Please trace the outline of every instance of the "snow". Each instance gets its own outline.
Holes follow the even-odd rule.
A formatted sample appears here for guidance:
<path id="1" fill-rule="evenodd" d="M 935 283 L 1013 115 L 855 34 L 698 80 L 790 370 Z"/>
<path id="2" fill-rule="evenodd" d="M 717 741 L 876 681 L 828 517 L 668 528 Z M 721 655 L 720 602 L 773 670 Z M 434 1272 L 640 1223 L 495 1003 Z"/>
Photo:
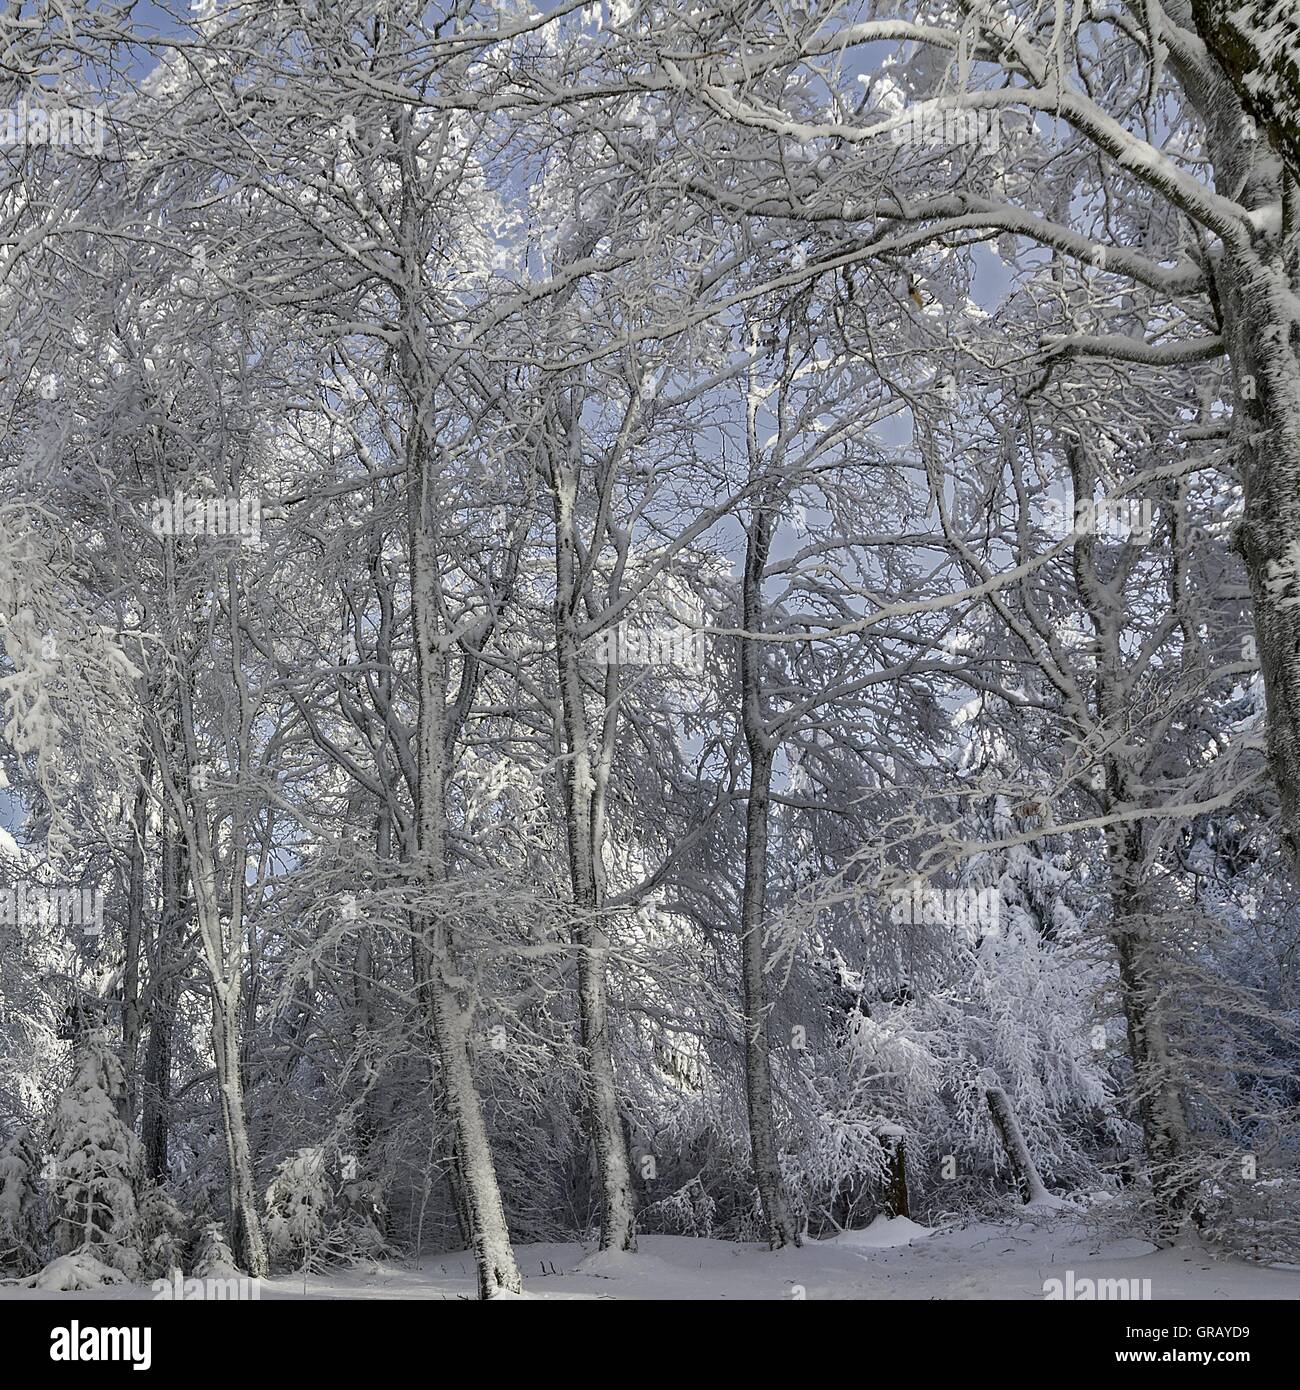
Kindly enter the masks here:
<path id="1" fill-rule="evenodd" d="M 595 1277 L 625 1277 L 630 1270 L 634 1269 L 639 1256 L 622 1249 L 609 1248 L 594 1251 L 583 1258 L 577 1267 L 577 1272 Z"/>
<path id="2" fill-rule="evenodd" d="M 1206 1236 L 1295 1261 L 1297 1160 L 1281 1085 L 1296 1069 L 1296 913 L 1270 797 L 1242 796 L 1271 763 L 1287 842 L 1300 839 L 1300 382 L 1294 229 L 1279 164 L 1225 87 L 1176 80 L 1210 55 L 1171 23 L 1162 42 L 1076 5 L 940 7 L 935 26 L 893 18 L 856 24 L 804 1 L 730 16 L 699 63 L 700 24 L 619 0 L 601 37 L 571 62 L 572 11 L 507 0 L 493 28 L 339 33 L 329 17 L 291 26 L 195 0 L 203 15 L 188 53 L 133 84 L 98 49 L 139 48 L 128 29 L 79 36 L 77 69 L 118 118 L 113 151 L 146 175 L 117 182 L 63 160 L 26 163 L 2 217 L 13 264 L 0 378 L 11 420 L 0 500 L 0 722 L 9 746 L 0 878 L 125 867 L 126 903 L 101 932 L 14 909 L 0 951 L 0 1269 L 31 1295 L 144 1297 L 207 1222 L 192 1276 L 262 1268 L 255 1182 L 272 1179 L 262 1227 L 281 1266 L 363 1253 L 372 1263 L 314 1277 L 320 1297 L 472 1295 L 472 1257 L 392 1259 L 380 1236 L 474 1231 L 479 1292 L 527 1298 L 1040 1298 L 1057 1273 L 1165 1285 L 1165 1296 L 1295 1296 L 1294 1273 L 1135 1242 L 1136 1191 L 1170 1230 L 1184 1218 L 1183 1174 L 1202 1183 Z M 651 1230 L 789 1235 L 784 1207 L 865 1223 L 798 1249 L 646 1235 L 638 1254 L 521 1242 L 508 1235 L 631 1242 L 633 1173 Z M 277 521 L 268 549 L 212 569 L 221 547 L 165 541 L 154 521 L 190 497 L 223 537 L 222 501 Z M 147 1183 L 143 1141 L 201 1205 L 187 1214 Z M 26 57 L 67 48 L 55 7 L 34 7 Z M 1291 20 L 1246 34 L 1272 63 L 1295 36 Z M 1049 1193 L 1113 1182 L 1107 1207 Z M 226 1189 L 230 1244 L 208 1217 Z M 301 1297 L 297 1276 L 268 1283 L 268 1297 Z M 437 66 L 437 100 L 409 99 Z M 730 776 L 743 733 L 752 776 Z M 91 257 L 66 274 L 69 237 Z"/>
<path id="3" fill-rule="evenodd" d="M 101 1295 L 107 1286 L 123 1286 L 127 1279 L 122 1272 L 102 1262 L 88 1248 L 84 1247 L 69 1254 L 55 1258 L 30 1280 L 32 1289 L 45 1293 L 61 1293 L 77 1291 L 92 1291 Z M 129 1290 L 134 1291 L 134 1286 L 128 1286 Z"/>
<path id="4" fill-rule="evenodd" d="M 1026 1204 L 1027 1209 L 1032 1210 L 1053 1211 L 1068 1210 L 1069 1204 L 1062 1199 L 1046 1191 L 1042 1191 Z"/>
<path id="5" fill-rule="evenodd" d="M 880 1249 L 895 1248 L 910 1245 L 914 1240 L 923 1239 L 933 1234 L 932 1229 L 920 1225 L 905 1217 L 888 1217 L 882 1214 L 877 1216 L 866 1229 L 846 1231 L 832 1240 L 840 1246 L 858 1249 Z"/>
<path id="6" fill-rule="evenodd" d="M 1156 1249 L 1145 1241 L 1104 1236 L 1079 1213 L 1029 1212 L 1022 1218 L 962 1225 L 931 1231 L 903 1218 L 877 1219 L 868 1229 L 773 1252 L 764 1245 L 670 1236 L 641 1235 L 639 1254 L 591 1260 L 577 1242 L 516 1246 L 527 1299 L 760 1300 L 805 1299 L 864 1300 L 1043 1300 L 1045 1281 L 1074 1272 L 1075 1279 L 1150 1279 L 1153 1299 L 1300 1300 L 1300 1271 L 1252 1265 L 1236 1259 L 1217 1259 L 1201 1248 Z M 262 1281 L 260 1299 L 474 1299 L 477 1285 L 472 1255 L 460 1252 L 403 1264 L 392 1262 L 304 1276 L 300 1274 Z M 94 1291 L 100 1297 L 145 1299 L 153 1296 L 147 1284 Z M 0 1298 L 49 1298 L 55 1294 L 0 1285 Z"/>

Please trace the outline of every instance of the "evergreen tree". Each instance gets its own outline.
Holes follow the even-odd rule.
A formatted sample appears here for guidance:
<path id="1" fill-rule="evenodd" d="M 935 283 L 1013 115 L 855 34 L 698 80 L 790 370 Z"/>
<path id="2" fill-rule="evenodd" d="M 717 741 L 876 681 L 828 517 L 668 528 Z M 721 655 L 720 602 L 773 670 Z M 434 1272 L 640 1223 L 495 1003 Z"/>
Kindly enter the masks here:
<path id="1" fill-rule="evenodd" d="M 58 1102 L 49 1137 L 53 1156 L 51 1188 L 56 1246 L 62 1255 L 85 1249 L 130 1278 L 138 1277 L 141 1265 L 141 1233 L 138 1198 L 144 1174 L 143 1151 L 137 1137 L 122 1123 L 117 1104 L 126 1091 L 122 1064 L 102 1033 L 91 1034 L 75 1062 L 73 1075 Z"/>
<path id="2" fill-rule="evenodd" d="M 36 1146 L 29 1130 L 22 1127 L 0 1149 L 0 1270 L 21 1275 L 33 1272 L 41 1263 L 43 1204 L 38 1184 L 39 1172 Z"/>

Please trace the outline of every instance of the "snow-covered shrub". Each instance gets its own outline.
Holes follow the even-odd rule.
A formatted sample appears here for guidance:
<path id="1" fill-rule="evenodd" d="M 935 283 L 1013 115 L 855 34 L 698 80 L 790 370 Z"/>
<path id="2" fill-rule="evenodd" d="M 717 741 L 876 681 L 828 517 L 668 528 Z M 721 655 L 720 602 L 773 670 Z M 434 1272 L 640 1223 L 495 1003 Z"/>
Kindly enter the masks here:
<path id="1" fill-rule="evenodd" d="M 361 1178 L 355 1178 L 344 1182 L 334 1209 L 335 1220 L 327 1235 L 327 1247 L 330 1258 L 340 1262 L 378 1258 L 389 1251 L 390 1247 L 384 1231 L 385 1215 L 383 1194 L 378 1182 Z"/>
<path id="2" fill-rule="evenodd" d="M 657 1227 L 675 1234 L 699 1238 L 709 1237 L 714 1234 L 717 1206 L 697 1176 L 665 1198 L 645 1208 L 641 1214 L 641 1219 L 653 1218 Z"/>
<path id="3" fill-rule="evenodd" d="M 1094 1010 L 1105 976 L 1083 946 L 1064 937 L 1047 942 L 1027 922 L 1014 920 L 1001 932 L 954 952 L 949 981 L 913 1000 L 876 1008 L 873 1020 L 858 1025 L 854 1042 L 893 1099 L 894 1113 L 908 1131 L 909 1156 L 929 1173 L 944 1155 L 954 1155 L 957 1181 L 946 1184 L 940 1200 L 975 1200 L 975 1192 L 958 1191 L 970 1180 L 997 1189 L 1005 1176 L 1006 1157 L 986 1100 L 990 1087 L 1004 1090 L 1041 1176 L 1048 1186 L 1097 1189 L 1109 1184 L 1103 1170 L 1107 1155 L 1128 1153 L 1137 1140 L 1132 1125 L 1122 1117 L 1111 1070 L 1114 1049 L 1103 1044 L 1118 1031 L 1102 1026 Z"/>
<path id="4" fill-rule="evenodd" d="M 1238 1177 L 1226 1177 L 1201 1183 L 1197 1203 L 1202 1236 L 1209 1242 L 1243 1258 L 1266 1264 L 1300 1264 L 1300 1178 L 1292 1175 L 1250 1180 Z"/>
<path id="5" fill-rule="evenodd" d="M 901 1129 L 907 1166 L 928 1166 L 935 1155 L 927 1153 L 927 1145 L 945 1130 L 947 1113 L 941 1093 L 942 1067 L 931 1048 L 933 1041 L 919 1028 L 898 1028 L 893 1008 L 876 1004 L 879 1020 L 856 1006 L 845 1015 L 842 1026 L 802 1054 L 800 1068 L 786 1083 L 795 1118 L 781 1163 L 793 1209 L 813 1234 L 862 1226 L 889 1208 L 888 1177 L 891 1151 L 882 1136 Z"/>
<path id="6" fill-rule="evenodd" d="M 1062 937 L 1049 943 L 1026 922 L 1013 919 L 1000 934 L 986 938 L 972 951 L 967 988 L 932 1006 L 931 1016 L 947 1022 L 946 1071 L 968 1139 L 980 1155 L 1002 1168 L 1002 1147 L 991 1126 L 985 1095 L 989 1085 L 1005 1090 L 1039 1171 L 1047 1183 L 1101 1185 L 1095 1154 L 1102 1144 L 1122 1145 L 1135 1139 L 1120 1120 L 1105 1045 L 1106 1033 L 1093 1010 L 1103 982 L 1102 973 L 1078 944 Z"/>
<path id="7" fill-rule="evenodd" d="M 323 1149 L 303 1148 L 281 1162 L 266 1194 L 268 1248 L 273 1258 L 284 1263 L 342 1263 L 377 1258 L 390 1248 L 383 1230 L 384 1218 L 383 1195 L 379 1182 L 359 1176 L 344 1178 L 335 1192 Z"/>
<path id="8" fill-rule="evenodd" d="M 127 1283 L 127 1275 L 120 1269 L 99 1259 L 94 1252 L 97 1247 L 85 1245 L 68 1254 L 55 1257 L 37 1274 L 25 1282 L 27 1287 L 50 1292 L 74 1292 Z"/>
<path id="9" fill-rule="evenodd" d="M 144 1180 L 143 1152 L 137 1137 L 120 1121 L 116 1103 L 125 1091 L 125 1079 L 121 1062 L 102 1035 L 94 1034 L 77 1057 L 71 1079 L 57 1104 L 49 1136 L 53 1157 L 51 1188 L 56 1244 L 63 1255 L 86 1248 L 134 1280 L 140 1272 L 140 1226 L 137 1197 Z"/>
<path id="10" fill-rule="evenodd" d="M 216 1279 L 237 1278 L 241 1276 L 234 1256 L 230 1249 L 220 1222 L 210 1221 L 203 1226 L 195 1243 L 190 1272 L 193 1277 L 201 1279 Z"/>
<path id="11" fill-rule="evenodd" d="M 38 1182 L 39 1170 L 36 1147 L 29 1130 L 24 1128 L 17 1131 L 0 1149 L 0 1272 L 26 1274 L 40 1266 L 43 1241 L 44 1209 Z"/>
<path id="12" fill-rule="evenodd" d="M 173 1270 L 182 1268 L 184 1254 L 186 1221 L 183 1214 L 170 1193 L 161 1184 L 149 1183 L 144 1189 L 138 1204 L 144 1277 L 152 1280 L 170 1275 Z"/>
<path id="13" fill-rule="evenodd" d="M 272 1257 L 283 1261 L 296 1260 L 306 1261 L 322 1245 L 330 1196 L 323 1151 L 317 1148 L 303 1148 L 281 1162 L 266 1194 L 267 1230 L 268 1246 Z"/>

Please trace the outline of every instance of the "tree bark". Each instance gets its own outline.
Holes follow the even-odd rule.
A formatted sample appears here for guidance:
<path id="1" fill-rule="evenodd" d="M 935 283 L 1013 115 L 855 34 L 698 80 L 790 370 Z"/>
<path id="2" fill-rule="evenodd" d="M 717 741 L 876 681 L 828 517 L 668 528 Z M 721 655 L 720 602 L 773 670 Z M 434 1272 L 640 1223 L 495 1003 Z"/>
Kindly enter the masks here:
<path id="1" fill-rule="evenodd" d="M 1259 123 L 1294 177 L 1300 180 L 1300 18 L 1291 0 L 1252 0 L 1244 5 L 1238 0 L 1190 0 L 1198 34 L 1227 77 L 1246 111 Z"/>
<path id="2" fill-rule="evenodd" d="M 1215 183 L 1260 220 L 1226 240 L 1206 263 L 1207 285 L 1228 351 L 1236 393 L 1231 422 L 1232 446 L 1244 490 L 1244 513 L 1233 540 L 1245 566 L 1253 600 L 1256 646 L 1266 699 L 1267 759 L 1280 804 L 1280 837 L 1294 873 L 1300 875 L 1300 328 L 1293 309 L 1300 284 L 1300 29 L 1283 0 L 1252 0 L 1243 7 L 1220 0 L 1181 0 L 1172 13 L 1184 28 L 1196 27 L 1217 63 L 1192 68 L 1171 57 L 1185 89 L 1194 96 L 1204 123 Z M 1247 112 L 1264 125 L 1283 164 L 1249 126 Z"/>
<path id="3" fill-rule="evenodd" d="M 764 934 L 766 910 L 770 795 L 774 752 L 762 707 L 760 643 L 741 638 L 742 714 L 750 766 L 746 819 L 745 868 L 741 908 L 741 957 L 746 1097 L 754 1175 L 773 1248 L 800 1244 L 800 1236 L 791 1215 L 781 1174 L 773 1101 Z M 762 580 L 772 539 L 770 497 L 757 503 L 747 537 L 743 594 L 743 626 L 748 633 L 762 631 Z"/>
<path id="4" fill-rule="evenodd" d="M 1233 411 L 1232 437 L 1244 484 L 1245 508 L 1234 542 L 1247 572 L 1253 600 L 1257 651 L 1267 704 L 1267 754 L 1280 803 L 1283 843 L 1294 870 L 1300 873 L 1300 356 L 1300 330 L 1289 307 L 1300 282 L 1287 274 L 1281 252 L 1261 251 L 1233 258 L 1221 274 L 1223 311 L 1239 395 Z"/>
<path id="5" fill-rule="evenodd" d="M 147 753 L 140 769 L 141 785 L 136 794 L 131 823 L 132 831 L 128 852 L 127 903 L 123 978 L 123 1056 L 126 1084 L 122 1101 L 124 1123 L 133 1128 L 138 1108 L 137 1060 L 140 1032 L 140 960 L 144 919 L 144 868 L 150 769 Z"/>
<path id="6" fill-rule="evenodd" d="M 182 848 L 174 822 L 164 805 L 160 855 L 161 909 L 150 974 L 149 1027 L 142 1082 L 141 1134 L 149 1176 L 157 1183 L 165 1180 L 169 1172 L 170 1093 L 172 1052 L 171 1039 L 180 995 L 183 916 L 181 887 L 184 871 Z"/>
<path id="7" fill-rule="evenodd" d="M 991 1117 L 1025 1204 L 1047 1201 L 1051 1195 L 1043 1184 L 1008 1097 L 1001 1087 L 986 1088 L 985 1095 Z"/>
<path id="8" fill-rule="evenodd" d="M 212 1009 L 210 1032 L 227 1155 L 232 1251 L 250 1276 L 264 1278 L 268 1268 L 266 1248 L 260 1225 L 252 1151 L 248 1133 L 239 1043 L 244 944 L 242 858 L 229 879 L 229 917 L 223 918 L 218 890 L 218 867 L 206 777 L 196 729 L 191 665 L 195 640 L 192 634 L 178 661 L 177 689 L 178 736 L 170 746 L 160 721 L 153 717 L 149 726 L 154 755 L 163 783 L 164 800 L 177 819 L 184 839 L 202 958 L 207 973 Z M 229 674 L 239 692 L 239 740 L 241 766 L 231 770 L 238 776 L 246 760 L 252 722 L 241 663 L 238 608 L 239 584 L 237 561 L 227 565 L 231 649 Z M 163 560 L 170 610 L 179 613 L 175 541 L 164 545 Z M 237 803 L 231 840 L 241 844 L 244 812 Z"/>
<path id="9" fill-rule="evenodd" d="M 634 1202 L 628 1153 L 619 1110 L 609 1019 L 607 974 L 608 938 L 599 920 L 601 901 L 592 745 L 583 695 L 580 666 L 578 557 L 576 527 L 577 471 L 557 457 L 554 462 L 553 489 L 556 555 L 556 650 L 565 750 L 563 783 L 566 818 L 566 836 L 574 905 L 578 918 L 573 933 L 578 952 L 579 1002 L 582 1040 L 585 1053 L 589 1121 L 601 1192 L 600 1249 L 635 1250 Z"/>
<path id="10" fill-rule="evenodd" d="M 1126 821 L 1107 826 L 1106 845 L 1110 876 L 1111 920 L 1109 934 L 1116 953 L 1134 1088 L 1157 1215 L 1157 1233 L 1170 1240 L 1184 1224 L 1188 1195 L 1180 1164 L 1187 1142 L 1181 1090 L 1172 1064 L 1159 997 L 1161 954 L 1150 925 L 1158 916 L 1149 885 L 1148 840 L 1143 821 Z M 1097 536 L 1079 534 L 1073 544 L 1073 563 L 1077 590 L 1096 636 L 1095 712 L 1101 727 L 1118 735 L 1128 721 L 1126 667 L 1123 644 L 1122 574 L 1116 573 L 1103 583 L 1097 567 Z M 1117 751 L 1104 755 L 1102 809 L 1107 816 L 1141 803 L 1141 769 L 1133 765 L 1133 754 L 1122 737 L 1108 740 Z M 1093 497 L 1096 472 L 1085 448 L 1078 446 L 1069 451 L 1074 497 Z"/>
<path id="11" fill-rule="evenodd" d="M 254 1278 L 264 1278 L 268 1271 L 267 1251 L 260 1224 L 251 1148 L 247 1127 L 238 1031 L 238 989 L 214 980 L 212 984 L 213 1006 L 211 1035 L 227 1153 L 231 1223 L 231 1248 L 242 1268 Z"/>
<path id="12" fill-rule="evenodd" d="M 470 1065 L 468 1012 L 445 977 L 452 969 L 450 940 L 445 925 L 436 914 L 418 913 L 420 984 L 440 1062 L 448 1110 L 455 1135 L 456 1155 L 463 1199 L 468 1207 L 481 1298 L 522 1291 L 522 1284 L 511 1245 L 483 1113 Z M 436 567 L 432 535 L 420 522 L 420 502 L 429 483 L 418 463 L 424 452 L 418 448 L 412 476 L 411 555 L 412 612 L 417 653 L 418 707 L 416 739 L 418 779 L 417 850 L 426 892 L 446 880 L 445 783 L 445 656 L 439 636 Z"/>
<path id="13" fill-rule="evenodd" d="M 424 260 L 429 253 L 426 195 L 428 186 L 409 110 L 396 113 L 390 128 L 399 159 L 398 272 L 393 285 L 400 311 L 399 382 L 410 408 L 404 443 L 412 635 L 416 661 L 417 705 L 414 782 L 414 856 L 418 886 L 430 896 L 449 880 L 449 838 L 446 807 L 448 764 L 456 730 L 447 710 L 448 664 L 455 639 L 446 634 L 439 553 L 439 447 L 433 412 L 437 383 L 429 362 L 429 340 L 424 315 Z M 522 1283 L 512 1248 L 484 1114 L 472 1071 L 470 1048 L 471 1007 L 455 984 L 455 942 L 443 915 L 418 907 L 414 912 L 413 968 L 440 1068 L 454 1139 L 454 1161 L 471 1231 L 481 1299 L 521 1292 Z"/>
<path id="14" fill-rule="evenodd" d="M 894 1218 L 910 1218 L 910 1206 L 906 1172 L 906 1155 L 903 1133 L 890 1130 L 880 1135 L 881 1142 L 887 1152 L 887 1164 L 885 1196 L 887 1214 Z"/>

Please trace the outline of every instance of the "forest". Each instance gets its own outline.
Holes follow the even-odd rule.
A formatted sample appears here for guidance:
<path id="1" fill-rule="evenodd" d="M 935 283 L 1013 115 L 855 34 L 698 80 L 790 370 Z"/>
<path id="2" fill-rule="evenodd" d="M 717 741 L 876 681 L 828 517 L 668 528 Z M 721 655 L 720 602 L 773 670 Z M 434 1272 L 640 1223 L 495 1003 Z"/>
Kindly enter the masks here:
<path id="1" fill-rule="evenodd" d="M 0 25 L 0 1299 L 111 1289 L 113 1297 L 344 1297 L 364 1285 L 396 1298 L 1300 1298 L 1300 7 L 1288 0 L 235 0 L 9 0 Z"/>

